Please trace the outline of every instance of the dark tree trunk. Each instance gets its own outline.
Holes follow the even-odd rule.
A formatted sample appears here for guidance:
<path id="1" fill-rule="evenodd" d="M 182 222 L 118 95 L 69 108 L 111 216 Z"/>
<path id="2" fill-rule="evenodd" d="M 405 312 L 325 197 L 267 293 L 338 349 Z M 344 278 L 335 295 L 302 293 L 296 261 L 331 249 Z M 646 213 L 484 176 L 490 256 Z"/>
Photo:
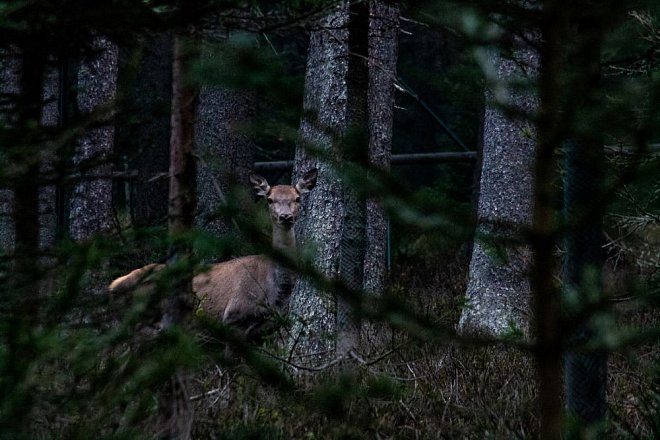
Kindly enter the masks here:
<path id="1" fill-rule="evenodd" d="M 52 246 L 55 242 L 58 223 L 57 214 L 57 188 L 55 184 L 42 186 L 40 189 L 39 199 L 40 207 L 40 245 L 42 249 L 46 249 Z M 44 89 L 44 105 L 42 111 L 42 123 L 45 129 L 56 129 L 60 123 L 59 104 L 58 100 L 60 83 L 59 78 L 59 72 L 55 69 L 49 69 L 45 78 Z M 54 165 L 57 159 L 54 152 L 50 152 L 46 156 L 41 170 L 43 174 L 48 174 L 53 171 Z"/>
<path id="2" fill-rule="evenodd" d="M 370 0 L 369 43 L 368 55 L 369 61 L 368 105 L 369 161 L 371 166 L 387 171 L 390 167 L 395 94 L 394 84 L 396 76 L 396 67 L 398 55 L 399 19 L 399 2 L 386 0 Z M 366 246 L 364 262 L 364 289 L 367 294 L 379 295 L 383 292 L 387 269 L 387 241 L 388 219 L 384 209 L 377 199 L 367 199 L 366 220 Z M 376 347 L 389 339 L 389 334 L 384 327 L 367 325 L 363 330 L 365 342 Z"/>
<path id="3" fill-rule="evenodd" d="M 169 233 L 173 240 L 173 253 L 177 261 L 189 261 L 191 250 L 183 235 L 191 230 L 194 224 L 196 205 L 196 163 L 194 145 L 195 114 L 198 95 L 197 87 L 189 83 L 186 74 L 186 69 L 190 64 L 192 57 L 192 50 L 182 36 L 176 36 L 174 42 L 174 52 L 172 74 L 172 110 L 170 152 L 170 174 L 168 224 Z M 185 278 L 178 288 L 169 311 L 173 323 L 181 325 L 188 322 L 192 313 L 194 301 L 191 285 L 192 269 L 190 267 L 190 276 Z"/>
<path id="4" fill-rule="evenodd" d="M 604 191 L 605 161 L 602 135 L 600 130 L 592 129 L 586 132 L 576 127 L 573 141 L 568 143 L 565 149 L 564 208 L 567 227 L 564 260 L 563 287 L 566 297 L 574 302 L 577 297 L 584 308 L 597 301 L 603 301 L 602 269 L 604 258 L 603 214 L 605 209 Z M 583 438 L 590 436 L 592 432 L 602 433 L 607 406 L 606 398 L 607 378 L 607 356 L 605 352 L 585 352 L 580 348 L 592 342 L 597 331 L 588 317 L 580 322 L 572 322 L 581 313 L 580 309 L 571 311 L 567 317 L 577 330 L 567 336 L 569 343 L 578 347 L 564 354 L 564 377 L 567 411 L 578 423 L 572 425 L 573 431 L 568 435 Z M 602 93 L 600 85 L 600 69 L 603 32 L 601 11 L 589 10 L 577 24 L 573 40 L 578 46 L 570 58 L 575 80 L 571 90 L 581 91 L 571 108 L 575 110 L 574 120 L 579 124 L 599 113 L 602 106 Z"/>
<path id="5" fill-rule="evenodd" d="M 6 152 L 9 163 L 18 171 L 12 182 L 13 190 L 12 218 L 14 225 L 14 255 L 11 285 L 3 287 L 3 303 L 12 313 L 8 314 L 6 326 L 7 334 L 2 336 L 6 346 L 0 379 L 0 395 L 12 395 L 15 386 L 23 384 L 34 356 L 35 344 L 34 333 L 39 322 L 40 314 L 39 281 L 40 277 L 39 240 L 40 236 L 39 203 L 40 151 L 35 149 L 43 139 L 42 123 L 43 87 L 47 58 L 39 44 L 28 44 L 17 52 L 20 53 L 18 87 L 15 104 L 15 116 L 8 126 L 14 129 L 16 142 Z M 2 426 L 21 426 L 33 402 L 28 397 L 4 406 L 0 419 Z"/>
<path id="6" fill-rule="evenodd" d="M 129 201 L 133 224 L 137 226 L 165 225 L 168 211 L 168 181 L 171 113 L 172 95 L 172 57 L 173 43 L 171 34 L 167 33 L 145 38 L 139 61 L 135 66 L 130 65 L 134 53 L 127 53 L 124 67 L 120 71 L 120 79 L 131 84 L 130 91 L 123 102 L 123 108 L 127 108 L 127 113 L 118 115 L 118 142 L 126 148 L 118 152 L 129 168 L 137 171 L 137 177 L 129 194 Z M 133 52 L 140 52 L 138 48 L 133 48 Z M 126 194 L 125 187 L 120 189 Z"/>
<path id="7" fill-rule="evenodd" d="M 311 33 L 308 56 L 302 119 L 300 129 L 301 143 L 297 147 L 293 178 L 295 183 L 304 172 L 314 167 L 318 168 L 319 174 L 316 188 L 304 200 L 303 213 L 296 230 L 301 246 L 316 247 L 314 265 L 325 277 L 334 278 L 339 275 L 340 240 L 342 223 L 345 211 L 341 183 L 329 161 L 317 158 L 310 149 L 320 149 L 336 158 L 338 144 L 347 127 L 347 108 L 348 36 L 349 2 L 341 1 L 321 23 L 322 28 Z M 330 293 L 319 291 L 308 279 L 299 279 L 292 293 L 290 310 L 296 320 L 292 329 L 291 344 L 294 354 L 306 354 L 305 362 L 312 363 L 322 362 L 335 354 L 336 316 L 336 300 Z"/>
<path id="8" fill-rule="evenodd" d="M 533 48 L 523 47 L 523 41 L 517 41 L 518 48 L 514 51 L 513 60 L 493 53 L 492 64 L 497 68 L 497 79 L 487 94 L 488 105 L 484 118 L 484 138 L 478 211 L 478 223 L 469 272 L 469 279 L 466 296 L 468 306 L 463 310 L 459 323 L 459 330 L 464 333 L 498 336 L 516 328 L 525 332 L 529 330 L 530 312 L 530 297 L 529 272 L 531 260 L 530 248 L 525 242 L 524 231 L 530 227 L 534 207 L 533 202 L 534 180 L 533 167 L 536 143 L 533 125 L 529 119 L 538 106 L 536 97 L 530 93 L 513 92 L 510 87 L 511 81 L 531 80 L 537 76 L 539 62 L 537 53 Z M 524 112 L 527 117 L 517 119 L 508 115 L 502 105 Z"/>
<path id="9" fill-rule="evenodd" d="M 168 228 L 172 247 L 168 265 L 181 271 L 174 285 L 161 323 L 164 328 L 175 326 L 187 327 L 191 320 L 195 302 L 192 286 L 193 269 L 191 262 L 192 249 L 189 241 L 185 235 L 193 228 L 196 208 L 196 161 L 194 148 L 195 118 L 198 96 L 197 87 L 189 82 L 187 70 L 195 56 L 191 42 L 183 35 L 174 36 L 172 71 L 172 105 L 170 150 Z M 163 431 L 168 438 L 186 439 L 190 438 L 193 417 L 191 404 L 186 397 L 185 389 L 188 381 L 186 372 L 177 371 L 160 397 L 160 417 Z"/>
<path id="10" fill-rule="evenodd" d="M 349 58 L 347 80 L 348 101 L 347 106 L 348 132 L 344 137 L 341 161 L 343 166 L 355 165 L 357 169 L 364 170 L 368 162 L 367 105 L 367 93 L 369 81 L 369 74 L 367 61 L 369 37 L 369 4 L 362 2 L 355 2 L 350 5 L 349 16 L 348 35 Z M 340 275 L 346 286 L 354 292 L 361 292 L 364 286 L 364 267 L 366 244 L 366 203 L 354 187 L 362 182 L 342 179 L 345 209 L 340 242 Z M 361 298 L 339 297 L 337 307 L 337 353 L 344 354 L 355 348 L 360 343 L 361 329 L 361 320 L 354 310 L 356 304 L 350 303 Z M 367 177 L 361 170 L 359 174 L 362 181 Z"/>
<path id="11" fill-rule="evenodd" d="M 9 156 L 18 165 L 22 165 L 23 172 L 17 176 L 14 191 L 13 218 L 15 230 L 15 255 L 17 279 L 21 289 L 34 284 L 34 273 L 38 271 L 38 262 L 40 230 L 39 215 L 39 200 L 40 154 L 28 154 L 29 148 L 41 140 L 42 132 L 42 109 L 46 60 L 46 54 L 37 46 L 25 47 L 22 56 L 20 70 L 20 93 L 18 97 L 16 108 L 18 119 L 17 127 L 20 134 L 20 147 Z M 26 300 L 32 305 L 27 306 L 31 312 L 29 316 L 36 317 L 37 301 Z"/>
<path id="12" fill-rule="evenodd" d="M 78 89 L 77 100 L 80 111 L 85 114 L 105 109 L 97 122 L 100 126 L 89 129 L 78 141 L 73 160 L 83 179 L 75 184 L 71 198 L 70 231 L 72 238 L 76 240 L 84 240 L 96 233 L 109 231 L 112 226 L 112 181 L 110 177 L 112 170 L 111 162 L 114 140 L 114 124 L 108 117 L 116 93 L 117 79 L 117 63 L 118 51 L 116 46 L 105 38 L 99 37 L 93 43 L 94 54 L 88 59 L 81 62 L 78 77 Z"/>
<path id="13" fill-rule="evenodd" d="M 39 211 L 40 235 L 39 244 L 42 249 L 48 248 L 54 244 L 57 226 L 56 191 L 54 185 L 47 185 L 39 188 Z M 50 69 L 44 77 L 41 116 L 41 123 L 44 128 L 49 129 L 56 128 L 60 121 L 58 108 L 59 78 L 57 71 Z M 9 189 L 0 189 L 0 249 L 9 253 L 14 251 L 14 232 L 15 226 L 11 216 L 13 210 L 14 198 L 13 192 Z M 4 53 L 3 63 L 0 75 L 0 89 L 2 94 L 16 94 L 20 93 L 21 62 L 16 54 Z M 17 111 L 16 107 L 17 103 L 13 101 L 3 110 L 2 120 L 6 123 L 10 123 L 11 114 Z M 47 172 L 52 171 L 52 165 L 56 158 L 51 154 L 44 154 L 45 163 L 41 164 L 41 172 Z"/>
<path id="14" fill-rule="evenodd" d="M 534 192 L 533 238 L 532 242 L 533 262 L 531 273 L 535 324 L 537 339 L 535 350 L 536 364 L 539 386 L 538 397 L 540 409 L 540 439 L 560 439 L 562 422 L 561 339 L 560 314 L 560 295 L 554 283 L 555 271 L 555 251 L 557 244 L 554 237 L 557 229 L 555 208 L 557 168 L 555 156 L 562 140 L 561 81 L 564 65 L 566 38 L 565 24 L 567 8 L 560 2 L 547 1 L 543 5 L 543 19 L 541 23 L 542 42 L 540 48 L 539 98 L 540 102 L 537 124 L 538 143 L 533 168 L 536 181 Z"/>
<path id="15" fill-rule="evenodd" d="M 243 124 L 247 123 L 254 115 L 256 98 L 252 92 L 241 90 L 236 90 L 213 86 L 203 86 L 200 91 L 196 129 L 196 146 L 200 160 L 198 164 L 198 179 L 199 215 L 197 222 L 203 229 L 215 234 L 224 234 L 230 231 L 232 223 L 218 215 L 217 209 L 226 203 L 227 198 L 235 187 L 249 188 L 248 176 L 253 167 L 255 154 L 255 145 L 247 134 L 241 132 Z"/>

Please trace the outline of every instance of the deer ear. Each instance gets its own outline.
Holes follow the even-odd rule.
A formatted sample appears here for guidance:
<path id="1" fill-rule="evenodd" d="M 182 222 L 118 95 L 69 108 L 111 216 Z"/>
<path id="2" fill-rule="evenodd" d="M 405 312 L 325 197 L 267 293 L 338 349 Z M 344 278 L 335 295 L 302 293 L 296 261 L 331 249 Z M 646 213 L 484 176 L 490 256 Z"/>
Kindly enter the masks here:
<path id="1" fill-rule="evenodd" d="M 315 187 L 317 179 L 318 173 L 318 169 L 314 168 L 306 172 L 305 172 L 296 184 L 296 188 L 301 195 L 310 191 Z"/>
<path id="2" fill-rule="evenodd" d="M 263 177 L 252 172 L 249 177 L 250 182 L 255 192 L 259 196 L 265 196 L 269 193 L 270 187 L 266 179 Z"/>

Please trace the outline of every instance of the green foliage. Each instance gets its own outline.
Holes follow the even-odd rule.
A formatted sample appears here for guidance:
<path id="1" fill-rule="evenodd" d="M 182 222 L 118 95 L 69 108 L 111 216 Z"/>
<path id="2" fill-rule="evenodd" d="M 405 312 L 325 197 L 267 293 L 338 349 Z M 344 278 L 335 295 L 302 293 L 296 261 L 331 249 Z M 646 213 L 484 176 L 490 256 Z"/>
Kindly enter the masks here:
<path id="1" fill-rule="evenodd" d="M 531 343 L 515 325 L 495 342 L 464 338 L 453 331 L 464 299 L 468 253 L 473 234 L 472 167 L 464 165 L 411 167 L 388 173 L 364 167 L 364 130 L 350 130 L 340 148 L 353 163 L 331 162 L 339 176 L 363 197 L 378 196 L 391 215 L 393 267 L 387 292 L 377 300 L 349 290 L 340 281 L 323 279 L 306 266 L 316 249 L 305 248 L 300 269 L 329 293 L 351 298 L 361 314 L 394 331 L 393 349 L 375 360 L 349 357 L 318 372 L 308 372 L 289 359 L 286 345 L 265 348 L 249 344 L 240 334 L 199 311 L 192 326 L 155 331 L 163 303 L 190 272 L 204 269 L 195 262 L 269 251 L 265 209 L 248 204 L 245 192 L 229 190 L 226 203 L 203 220 L 228 219 L 239 229 L 220 237 L 195 230 L 172 238 L 163 227 L 137 228 L 120 208 L 117 232 L 78 243 L 63 238 L 40 255 L 30 255 L 35 273 L 15 274 L 10 250 L 3 249 L 0 278 L 0 422 L 2 438 L 157 438 L 162 397 L 174 376 L 183 370 L 195 373 L 185 404 L 196 407 L 194 431 L 198 438 L 253 439 L 316 438 L 533 438 L 539 434 Z M 657 155 L 646 155 L 648 144 L 657 141 L 659 83 L 657 5 L 643 2 L 649 14 L 613 9 L 602 52 L 604 79 L 602 107 L 568 116 L 564 134 L 574 136 L 601 135 L 607 143 L 631 146 L 614 158 L 608 171 L 607 230 L 612 251 L 634 280 L 615 292 L 616 305 L 601 298 L 598 272 L 592 268 L 585 271 L 581 288 L 567 292 L 563 306 L 567 315 L 588 318 L 598 336 L 582 350 L 612 350 L 611 430 L 620 435 L 658 437 L 658 337 L 660 210 Z M 496 43 L 511 51 L 509 33 L 529 18 L 511 3 L 431 1 L 408 5 L 410 15 L 423 22 L 403 25 L 418 34 L 403 38 L 399 74 L 411 90 L 397 97 L 396 152 L 453 151 L 458 148 L 437 121 L 443 121 L 471 148 L 478 144 L 484 101 L 484 72 L 476 59 Z M 65 1 L 0 2 L 0 28 L 3 62 L 8 48 L 37 40 L 48 54 L 74 56 L 89 50 L 91 36 L 105 33 L 118 42 L 134 44 L 147 33 L 194 28 L 207 19 L 235 7 L 259 17 L 325 7 L 327 2 L 309 1 L 266 2 L 145 0 L 96 2 Z M 259 98 L 260 118 L 238 129 L 260 143 L 262 157 L 291 156 L 301 112 L 305 47 L 293 41 L 303 35 L 230 32 L 227 41 L 203 44 L 189 78 L 197 84 L 247 90 Z M 74 135 L 97 122 L 74 121 L 70 126 L 45 130 L 34 120 L 35 143 L 24 146 L 7 110 L 2 113 L 2 183 L 9 186 L 25 164 L 69 145 Z M 147 262 L 163 261 L 174 243 L 190 244 L 195 261 L 181 261 L 149 279 L 153 286 L 128 297 L 107 297 L 107 281 Z M 566 86 L 566 103 L 578 98 L 571 75 L 556 79 Z M 141 124 L 153 114 L 126 115 L 126 125 Z M 488 237 L 499 256 L 507 244 L 499 237 Z M 15 97 L 2 91 L 2 106 Z M 493 26 L 492 13 L 499 13 L 499 27 Z M 123 152 L 133 154 L 134 144 Z"/>

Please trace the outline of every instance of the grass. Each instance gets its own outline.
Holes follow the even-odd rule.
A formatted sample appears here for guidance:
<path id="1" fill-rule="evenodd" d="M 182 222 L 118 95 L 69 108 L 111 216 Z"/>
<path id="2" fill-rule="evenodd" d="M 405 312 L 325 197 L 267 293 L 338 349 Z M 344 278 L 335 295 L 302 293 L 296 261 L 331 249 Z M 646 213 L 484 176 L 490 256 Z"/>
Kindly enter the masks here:
<path id="1" fill-rule="evenodd" d="M 395 333 L 393 353 L 372 365 L 351 362 L 316 373 L 305 373 L 294 394 L 282 395 L 240 370 L 228 370 L 214 366 L 197 375 L 197 395 L 213 390 L 211 394 L 195 401 L 194 437 L 226 439 L 409 439 L 462 438 L 486 439 L 537 438 L 539 434 L 539 420 L 534 362 L 529 353 L 501 346 L 467 348 L 443 343 L 431 344 Z M 658 379 L 658 361 L 660 353 L 656 343 L 612 354 L 609 359 L 608 401 L 610 406 L 608 435 L 612 438 L 654 438 L 658 433 Z M 390 278 L 397 281 L 393 286 L 410 300 L 417 310 L 447 324 L 457 323 L 466 280 L 467 259 L 465 254 L 457 253 L 431 269 L 409 260 L 396 267 Z M 638 323 L 658 328 L 658 310 L 641 311 L 634 309 L 619 313 L 619 324 Z"/>

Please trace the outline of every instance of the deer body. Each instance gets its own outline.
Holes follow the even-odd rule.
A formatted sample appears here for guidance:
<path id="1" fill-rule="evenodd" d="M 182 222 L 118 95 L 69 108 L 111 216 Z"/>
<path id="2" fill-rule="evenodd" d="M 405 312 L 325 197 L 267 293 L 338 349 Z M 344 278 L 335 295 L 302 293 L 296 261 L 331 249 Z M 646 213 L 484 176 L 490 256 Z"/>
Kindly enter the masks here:
<path id="1" fill-rule="evenodd" d="M 193 291 L 200 301 L 201 307 L 206 314 L 245 331 L 247 336 L 258 336 L 268 330 L 269 318 L 275 315 L 284 314 L 288 311 L 288 303 L 294 280 L 294 274 L 289 270 L 276 263 L 264 255 L 249 255 L 213 265 L 206 271 L 195 276 L 192 283 Z M 315 187 L 317 174 L 315 169 L 305 173 L 296 186 L 282 185 L 270 187 L 264 177 L 252 174 L 250 180 L 257 194 L 267 198 L 272 226 L 273 247 L 277 250 L 289 255 L 296 255 L 296 241 L 293 227 L 300 213 L 300 196 Z M 162 264 L 150 264 L 113 281 L 109 288 L 111 293 L 135 290 L 148 286 L 151 275 L 166 266 Z"/>

